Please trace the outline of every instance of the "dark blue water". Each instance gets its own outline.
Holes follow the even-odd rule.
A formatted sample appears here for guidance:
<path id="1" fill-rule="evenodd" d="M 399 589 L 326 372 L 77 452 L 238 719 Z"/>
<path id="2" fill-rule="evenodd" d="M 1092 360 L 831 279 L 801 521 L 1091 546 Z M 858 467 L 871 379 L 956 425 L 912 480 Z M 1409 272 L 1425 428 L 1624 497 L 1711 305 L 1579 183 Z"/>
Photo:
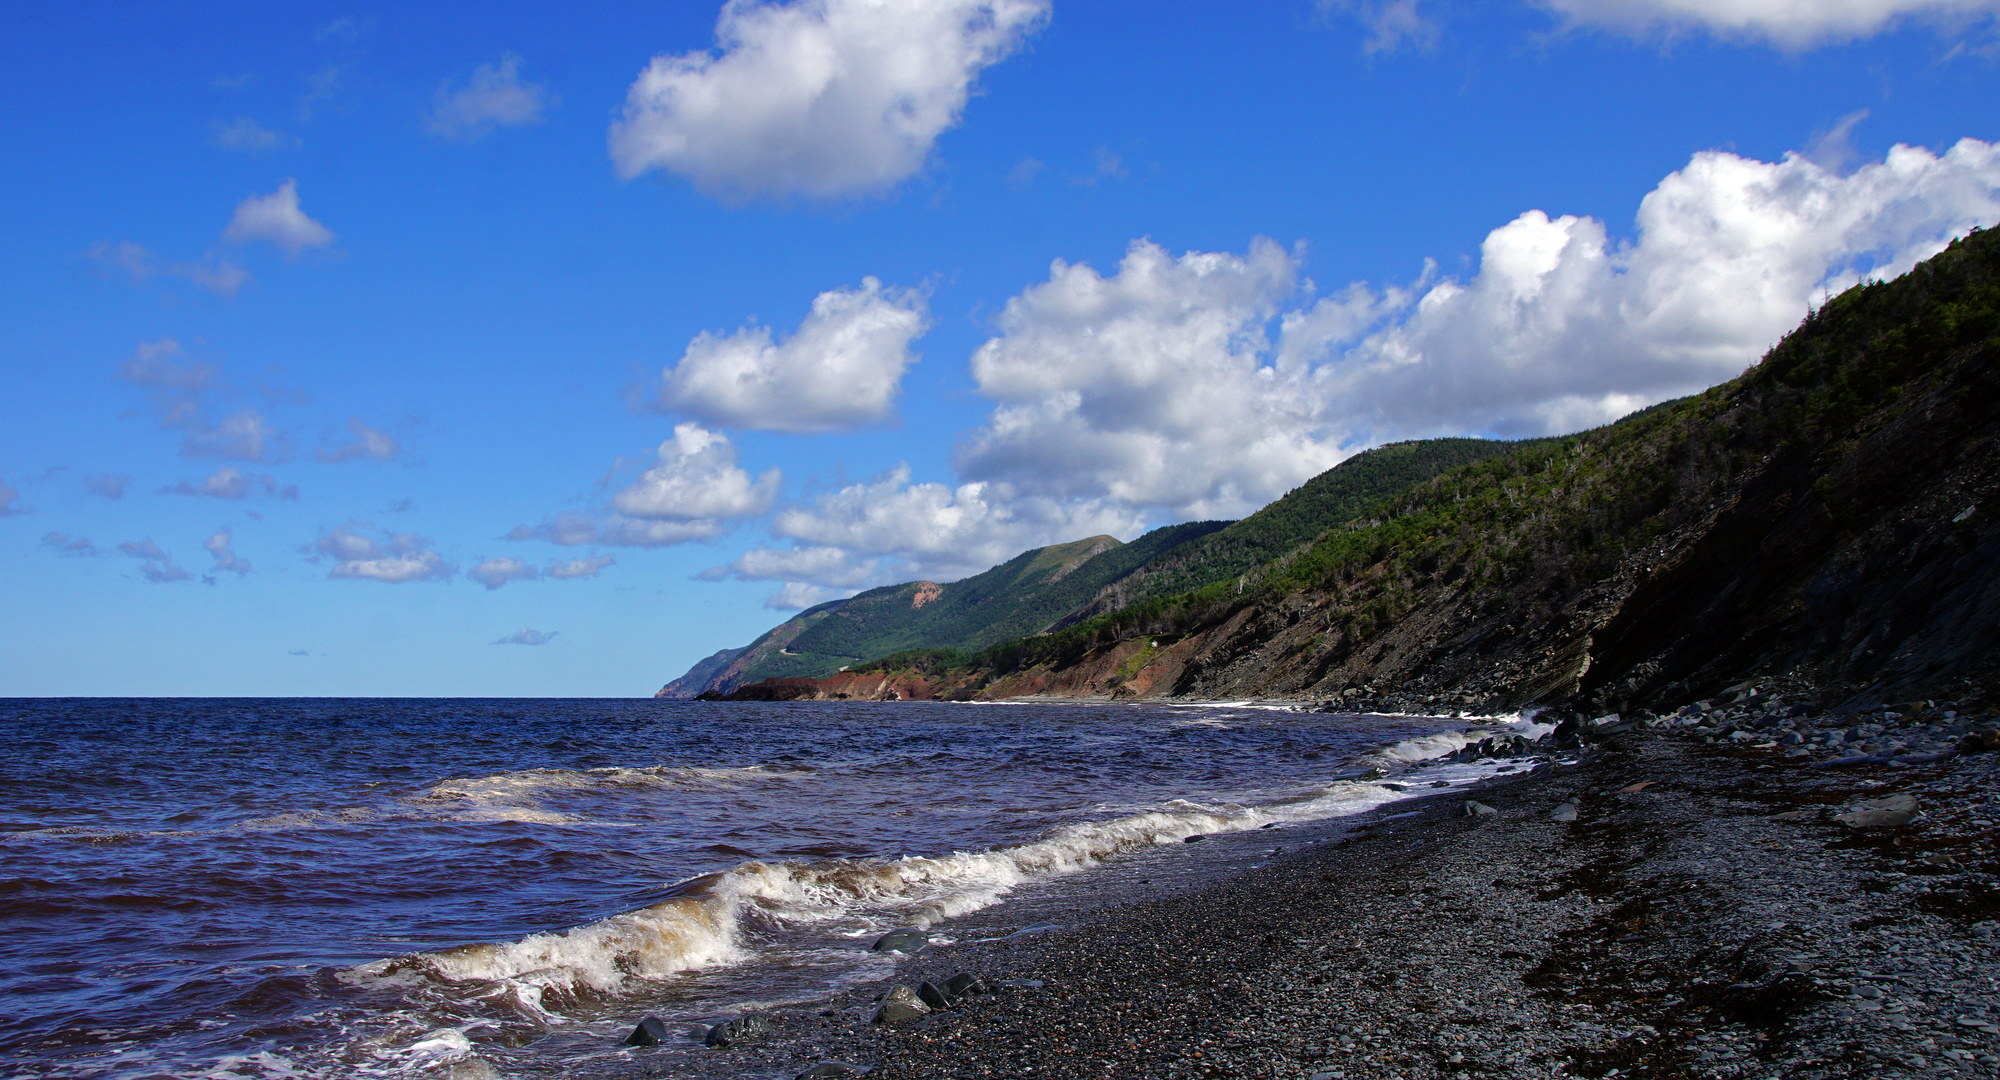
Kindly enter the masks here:
<path id="1" fill-rule="evenodd" d="M 1225 707 L 890 704 L 721 704 L 635 701 L 297 700 L 0 700 L 0 1064 L 22 1076 L 336 1076 L 407 1073 L 475 1053 L 520 1076 L 560 1071 L 577 1032 L 613 1031 L 638 1010 L 695 1015 L 832 988 L 871 970 L 860 945 L 891 926 L 936 924 L 991 903 L 1016 888 L 1189 835 L 1353 813 L 1397 796 L 1390 788 L 1352 780 L 1357 769 L 1457 747 L 1464 723 Z M 1413 739 L 1386 758 L 1369 752 Z"/>

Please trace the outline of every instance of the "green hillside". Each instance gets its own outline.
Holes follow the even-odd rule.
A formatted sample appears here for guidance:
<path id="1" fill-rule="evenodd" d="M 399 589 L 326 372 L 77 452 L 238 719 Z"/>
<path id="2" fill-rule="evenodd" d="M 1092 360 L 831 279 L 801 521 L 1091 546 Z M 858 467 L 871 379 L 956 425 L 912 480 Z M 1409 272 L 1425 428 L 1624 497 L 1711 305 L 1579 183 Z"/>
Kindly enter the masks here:
<path id="1" fill-rule="evenodd" d="M 877 588 L 802 612 L 743 648 L 725 650 L 705 659 L 661 690 L 660 697 L 687 697 L 776 677 L 822 677 L 869 658 L 914 648 L 982 649 L 997 642 L 1038 633 L 1097 594 L 1103 586 L 1165 552 L 1224 527 L 1225 522 L 1198 522 L 1157 529 L 1126 545 L 1107 535 L 1031 550 L 974 577 L 946 584 L 921 581 Z"/>
<path id="2" fill-rule="evenodd" d="M 1707 691 L 1746 670 L 1814 664 L 1824 677 L 1927 679 L 1985 648 L 1996 632 L 1984 605 L 1994 548 L 1981 547 L 1994 477 L 1983 463 L 1992 450 L 2000 333 L 2000 232 L 1975 232 L 1894 282 L 1860 285 L 1831 300 L 1740 378 L 1585 433 L 1519 445 L 1378 498 L 1303 549 L 1260 565 L 1241 588 L 1229 528 L 1173 554 L 1192 590 L 1151 595 L 1057 632 L 1007 643 L 964 661 L 990 680 L 1021 669 L 1064 670 L 1125 639 L 1206 635 L 1204 656 L 1177 675 L 1174 693 L 1235 693 L 1369 681 L 1417 687 L 1496 677 L 1504 667 L 1518 676 L 1504 692 L 1519 701 L 1577 686 L 1610 707 Z M 1906 563 L 1902 577 L 1878 579 L 1881 568 Z M 1920 639 L 1901 651 L 1879 642 Z"/>
<path id="3" fill-rule="evenodd" d="M 1248 517 L 1159 555 L 1120 579 L 1056 624 L 1060 629 L 1147 599 L 1170 596 L 1245 577 L 1332 530 L 1352 524 L 1380 501 L 1449 470 L 1527 446 L 1535 441 L 1513 442 L 1468 438 L 1446 438 L 1389 444 L 1352 456 Z"/>

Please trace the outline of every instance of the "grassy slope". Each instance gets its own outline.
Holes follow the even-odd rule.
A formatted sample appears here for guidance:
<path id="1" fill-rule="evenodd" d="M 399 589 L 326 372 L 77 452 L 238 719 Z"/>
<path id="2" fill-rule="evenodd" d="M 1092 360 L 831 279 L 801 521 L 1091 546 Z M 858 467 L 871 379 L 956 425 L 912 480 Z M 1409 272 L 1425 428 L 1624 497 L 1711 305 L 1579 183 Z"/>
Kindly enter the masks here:
<path id="1" fill-rule="evenodd" d="M 1380 500 L 1458 466 L 1496 456 L 1527 444 L 1468 438 L 1447 438 L 1390 444 L 1358 454 L 1310 480 L 1259 511 L 1198 540 L 1180 546 L 1136 569 L 1057 625 L 1064 628 L 1151 598 L 1167 597 L 1246 577 L 1333 529 L 1350 524 Z"/>
<path id="2" fill-rule="evenodd" d="M 1110 581 L 1175 546 L 1210 533 L 1225 523 L 1204 521 L 1155 530 L 1126 545 L 1107 535 L 1031 550 L 981 574 L 941 586 L 923 581 L 876 588 L 805 612 L 753 643 L 744 659 L 727 672 L 729 687 L 775 677 L 822 677 L 870 657 L 918 647 L 976 649 L 1037 632 L 1086 601 Z M 691 673 L 676 682 L 699 692 Z M 724 666 L 706 662 L 711 680 Z"/>

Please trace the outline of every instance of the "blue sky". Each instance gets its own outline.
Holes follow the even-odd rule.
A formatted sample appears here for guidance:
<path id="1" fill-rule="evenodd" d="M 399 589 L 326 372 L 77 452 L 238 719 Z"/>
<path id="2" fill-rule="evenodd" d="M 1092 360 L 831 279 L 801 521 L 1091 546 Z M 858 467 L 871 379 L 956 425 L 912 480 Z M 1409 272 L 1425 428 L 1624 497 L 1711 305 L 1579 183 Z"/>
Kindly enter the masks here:
<path id="1" fill-rule="evenodd" d="M 1967 229 L 2000 221 L 1998 0 L 1390 2 L 1138 5 L 1041 0 L 823 0 L 819 4 L 493 5 L 420 11 L 328 5 L 60 5 L 17 17 L 4 51 L 0 368 L 7 389 L 0 435 L 0 695 L 626 695 L 647 693 L 714 649 L 743 644 L 797 606 L 916 576 L 949 581 L 1039 544 L 1248 512 L 1362 447 L 1405 437 L 1571 431 L 1735 375 L 1831 290 L 1906 267 Z"/>

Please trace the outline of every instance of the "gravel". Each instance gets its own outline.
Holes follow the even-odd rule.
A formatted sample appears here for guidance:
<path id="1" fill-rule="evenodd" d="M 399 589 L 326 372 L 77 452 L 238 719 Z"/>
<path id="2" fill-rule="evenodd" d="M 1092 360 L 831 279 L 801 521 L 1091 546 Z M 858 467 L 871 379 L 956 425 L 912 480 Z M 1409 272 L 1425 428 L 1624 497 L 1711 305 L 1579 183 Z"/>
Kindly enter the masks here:
<path id="1" fill-rule="evenodd" d="M 1325 829 L 1253 834 L 1293 842 L 1217 882 L 1064 914 L 1060 930 L 994 939 L 993 918 L 1045 915 L 1029 898 L 970 916 L 978 933 L 932 928 L 947 943 L 899 961 L 895 977 L 821 1002 L 770 1009 L 770 1039 L 724 1050 L 638 1049 L 588 1075 L 790 1077 L 827 1058 L 874 1068 L 871 1078 L 1214 1077 L 1332 1080 L 1367 1077 L 1991 1077 L 2000 1063 L 1998 753 L 1952 751 L 1991 722 L 1938 707 L 1813 716 L 1748 687 L 1749 706 L 1720 704 L 1595 726 L 1615 733 L 1577 752 L 1523 758 L 1523 769 Z M 901 1024 L 870 1023 L 883 995 L 973 971 L 994 988 Z M 1853 827 L 1837 819 L 1901 796 L 1915 799 L 1916 813 L 1899 824 Z M 1230 838 L 1218 837 L 1185 857 L 1228 858 Z M 1465 814 L 1468 797 L 1494 812 Z"/>

